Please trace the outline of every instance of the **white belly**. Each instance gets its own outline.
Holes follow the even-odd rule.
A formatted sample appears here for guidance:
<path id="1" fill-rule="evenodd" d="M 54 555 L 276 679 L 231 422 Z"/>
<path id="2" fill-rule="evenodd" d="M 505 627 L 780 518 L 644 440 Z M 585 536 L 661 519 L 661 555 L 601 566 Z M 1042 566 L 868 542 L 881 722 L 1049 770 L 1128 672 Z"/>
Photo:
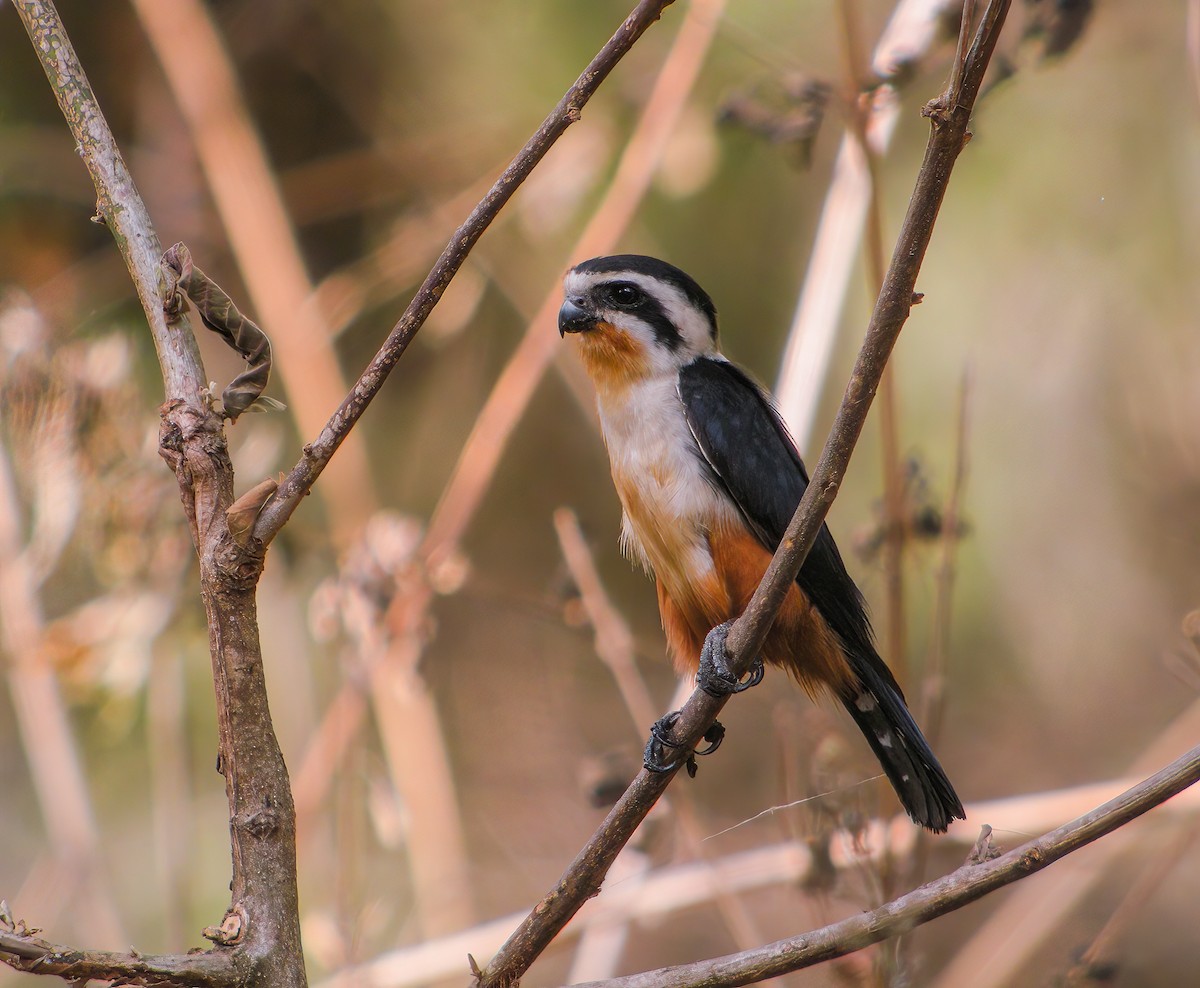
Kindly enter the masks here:
<path id="1" fill-rule="evenodd" d="M 678 593 L 713 570 L 708 537 L 714 526 L 736 510 L 712 487 L 711 476 L 687 424 L 674 376 L 645 380 L 632 386 L 618 401 L 600 400 L 600 414 L 615 485 L 624 509 L 621 543 L 627 552 L 649 567 L 668 590 Z"/>

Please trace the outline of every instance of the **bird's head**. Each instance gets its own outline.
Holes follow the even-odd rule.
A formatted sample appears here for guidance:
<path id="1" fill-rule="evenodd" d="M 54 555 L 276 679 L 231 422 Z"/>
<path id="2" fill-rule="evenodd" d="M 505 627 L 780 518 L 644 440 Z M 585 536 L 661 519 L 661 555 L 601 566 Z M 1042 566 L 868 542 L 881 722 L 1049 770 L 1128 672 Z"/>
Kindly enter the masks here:
<path id="1" fill-rule="evenodd" d="M 565 299 L 559 313 L 560 335 L 576 334 L 583 363 L 599 389 L 621 387 L 642 378 L 674 373 L 700 355 L 713 353 L 717 347 L 717 315 L 712 299 L 687 273 L 663 261 L 642 255 L 613 255 L 585 260 L 568 271 L 564 280 Z"/>

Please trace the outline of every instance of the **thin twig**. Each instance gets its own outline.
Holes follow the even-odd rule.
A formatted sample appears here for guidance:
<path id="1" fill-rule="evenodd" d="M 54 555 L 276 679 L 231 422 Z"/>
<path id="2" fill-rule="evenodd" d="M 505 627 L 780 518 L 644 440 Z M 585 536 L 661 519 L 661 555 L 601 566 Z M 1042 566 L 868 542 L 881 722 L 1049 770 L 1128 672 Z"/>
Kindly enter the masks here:
<path id="1" fill-rule="evenodd" d="M 969 375 L 965 369 L 960 383 L 955 443 L 953 481 L 942 516 L 942 524 L 939 561 L 935 575 L 935 592 L 933 609 L 931 643 L 922 674 L 920 701 L 920 721 L 930 745 L 936 749 L 941 732 L 945 709 L 946 673 L 949 655 L 953 592 L 956 572 L 956 557 L 960 540 L 959 526 L 960 510 L 967 474 L 967 455 Z M 909 867 L 909 884 L 921 881 L 924 876 L 932 843 L 928 834 L 922 834 L 918 840 Z"/>
<path id="2" fill-rule="evenodd" d="M 748 984 L 815 965 L 885 940 L 968 904 L 1000 888 L 1034 874 L 1067 855 L 1125 825 L 1200 780 L 1200 747 L 1196 747 L 1132 789 L 1068 824 L 987 862 L 969 862 L 951 873 L 871 911 L 858 914 L 824 928 L 738 954 L 604 981 L 607 988 L 718 988 Z M 600 988 L 598 983 L 576 988 Z"/>
<path id="3" fill-rule="evenodd" d="M 709 50 L 724 0 L 694 0 L 684 17 L 673 44 L 603 196 L 570 253 L 570 262 L 611 251 L 636 214 Z M 561 292 L 557 283 L 549 289 L 524 336 L 501 373 L 480 412 L 432 516 L 424 551 L 434 564 L 457 545 L 488 488 L 509 437 L 522 416 L 557 348 L 558 338 L 555 330 Z"/>
<path id="4" fill-rule="evenodd" d="M 583 107 L 619 61 L 673 0 L 642 0 L 572 86 L 467 219 L 453 235 L 411 302 L 380 348 L 314 442 L 305 446 L 304 454 L 258 518 L 253 535 L 266 545 L 282 528 L 389 375 L 484 231 L 562 133 L 581 116 Z"/>
<path id="5" fill-rule="evenodd" d="M 955 56 L 951 68 L 951 74 L 948 90 L 947 102 L 950 107 L 956 106 L 960 100 L 963 87 L 965 83 L 964 74 L 967 41 L 970 26 L 974 23 L 975 12 L 978 5 L 976 0 L 964 0 L 961 18 L 961 28 L 958 36 Z"/>
<path id="6" fill-rule="evenodd" d="M 969 51 L 959 101 L 948 105 L 944 96 L 924 108 L 932 124 L 929 142 L 886 279 L 832 431 L 802 499 L 774 557 L 746 611 L 729 631 L 728 644 L 734 667 L 744 671 L 758 651 L 787 592 L 794 581 L 838 489 L 890 352 L 913 304 L 915 282 L 956 158 L 966 143 L 971 110 L 1009 7 L 1009 0 L 991 0 Z M 674 776 L 675 772 L 640 773 L 549 894 L 537 905 L 477 980 L 486 988 L 505 988 L 518 980 L 589 896 L 596 894 L 613 860 Z M 672 739 L 686 750 L 697 743 L 726 702 L 697 689 L 681 710 Z"/>
<path id="7" fill-rule="evenodd" d="M 597 655 L 611 673 L 637 731 L 645 730 L 657 717 L 657 709 L 646 686 L 635 665 L 633 636 L 628 625 L 613 605 L 605 590 L 575 513 L 567 508 L 560 508 L 554 513 L 553 520 L 562 555 L 572 579 L 580 594 L 584 609 L 595 633 L 595 647 Z"/>

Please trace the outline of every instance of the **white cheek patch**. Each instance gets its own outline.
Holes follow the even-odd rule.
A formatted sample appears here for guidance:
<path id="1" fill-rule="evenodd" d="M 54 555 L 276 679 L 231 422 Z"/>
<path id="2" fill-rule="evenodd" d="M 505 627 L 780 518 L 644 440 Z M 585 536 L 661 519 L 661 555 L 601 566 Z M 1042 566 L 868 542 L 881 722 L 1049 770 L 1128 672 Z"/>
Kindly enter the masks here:
<path id="1" fill-rule="evenodd" d="M 711 327 L 707 317 L 688 301 L 680 291 L 670 286 L 661 286 L 668 289 L 670 295 L 659 294 L 658 298 L 663 305 L 669 318 L 679 331 L 684 343 L 684 349 L 692 355 L 710 354 L 714 349 Z"/>

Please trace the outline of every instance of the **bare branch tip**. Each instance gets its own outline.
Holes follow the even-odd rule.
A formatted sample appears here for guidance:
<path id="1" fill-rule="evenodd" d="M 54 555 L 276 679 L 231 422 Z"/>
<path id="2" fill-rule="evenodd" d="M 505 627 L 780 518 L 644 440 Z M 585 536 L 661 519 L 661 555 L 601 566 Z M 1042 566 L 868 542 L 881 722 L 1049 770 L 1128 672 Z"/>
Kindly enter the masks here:
<path id="1" fill-rule="evenodd" d="M 202 932 L 203 936 L 213 942 L 225 946 L 231 946 L 240 943 L 244 938 L 248 925 L 248 918 L 245 908 L 239 904 L 228 910 L 219 927 L 206 927 Z"/>

